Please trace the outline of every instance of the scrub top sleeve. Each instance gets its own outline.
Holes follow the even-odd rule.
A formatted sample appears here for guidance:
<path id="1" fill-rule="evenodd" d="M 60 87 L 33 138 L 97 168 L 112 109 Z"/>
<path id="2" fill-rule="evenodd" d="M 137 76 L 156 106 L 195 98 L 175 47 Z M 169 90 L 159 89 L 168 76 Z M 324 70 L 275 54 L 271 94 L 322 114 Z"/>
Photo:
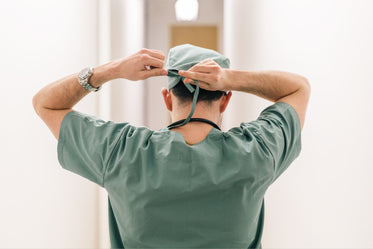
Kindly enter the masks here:
<path id="1" fill-rule="evenodd" d="M 130 129 L 131 126 L 127 123 L 115 123 L 110 121 L 108 122 L 93 116 L 88 115 L 75 111 L 70 111 L 64 118 L 61 124 L 57 150 L 59 162 L 64 169 L 71 171 L 103 187 L 107 162 L 118 140 L 125 129 Z"/>
<path id="2" fill-rule="evenodd" d="M 275 181 L 287 168 L 295 159 L 299 154 L 301 150 L 301 124 L 298 115 L 292 106 L 283 102 L 278 102 L 263 110 L 257 120 L 249 123 L 244 123 L 240 126 L 245 129 L 253 130 L 260 138 L 258 142 L 266 148 L 268 149 L 273 158 L 274 166 L 273 164 L 274 176 L 273 181 Z"/>

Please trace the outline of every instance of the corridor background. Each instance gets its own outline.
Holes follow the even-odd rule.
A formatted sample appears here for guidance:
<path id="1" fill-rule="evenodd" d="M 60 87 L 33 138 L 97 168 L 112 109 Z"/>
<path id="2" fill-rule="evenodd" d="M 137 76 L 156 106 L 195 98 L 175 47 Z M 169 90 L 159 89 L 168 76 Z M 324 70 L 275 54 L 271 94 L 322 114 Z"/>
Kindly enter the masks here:
<path id="1" fill-rule="evenodd" d="M 365 0 L 200 0 L 200 17 L 196 25 L 214 24 L 219 27 L 220 50 L 231 59 L 233 69 L 264 70 L 271 69 L 295 72 L 306 76 L 311 83 L 312 91 L 302 138 L 303 149 L 301 155 L 267 192 L 263 248 L 372 248 L 373 204 L 372 120 L 372 112 L 373 22 L 373 1 Z M 118 57 L 130 55 L 143 47 L 159 49 L 168 54 L 168 25 L 176 23 L 172 0 L 60 0 L 8 1 L 1 0 L 0 15 L 0 74 L 1 78 L 0 104 L 2 112 L 0 126 L 0 160 L 1 170 L 0 193 L 0 248 L 108 248 L 106 193 L 91 183 L 62 169 L 58 164 L 56 149 L 57 143 L 47 128 L 32 110 L 32 97 L 43 86 L 66 75 L 77 72 L 87 66 L 96 66 Z M 143 82 L 114 81 L 104 86 L 102 92 L 91 94 L 77 105 L 78 110 L 120 122 L 129 120 L 136 125 L 146 125 L 156 130 L 168 124 L 168 114 L 161 101 L 160 88 L 166 85 L 166 78 Z M 223 129 L 227 130 L 243 121 L 254 120 L 269 103 L 250 95 L 234 92 L 231 103 L 224 118 Z"/>

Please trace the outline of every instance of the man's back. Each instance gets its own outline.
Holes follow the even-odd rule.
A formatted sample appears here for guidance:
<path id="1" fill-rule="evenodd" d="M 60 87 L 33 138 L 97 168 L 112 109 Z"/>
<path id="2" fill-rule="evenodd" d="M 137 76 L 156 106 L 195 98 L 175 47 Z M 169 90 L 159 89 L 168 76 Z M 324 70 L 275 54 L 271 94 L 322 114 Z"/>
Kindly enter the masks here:
<path id="1" fill-rule="evenodd" d="M 117 230 L 110 233 L 120 235 L 115 239 L 126 248 L 144 247 L 163 248 L 167 247 L 190 248 L 240 248 L 259 247 L 263 218 L 263 196 L 268 187 L 288 166 L 300 152 L 300 124 L 297 115 L 292 107 L 284 103 L 278 103 L 264 110 L 258 120 L 250 123 L 243 123 L 238 127 L 225 132 L 212 128 L 204 140 L 192 146 L 186 144 L 182 134 L 168 129 L 153 131 L 143 127 L 137 128 L 128 124 L 118 124 L 100 121 L 76 112 L 69 113 L 62 123 L 59 144 L 59 159 L 62 166 L 103 186 L 108 191 L 112 216 L 115 221 Z M 76 164 L 77 158 L 83 159 L 92 150 L 100 151 L 96 159 L 91 157 L 91 162 L 98 162 L 94 164 Z M 91 137 L 97 141 L 92 140 L 83 145 L 84 137 Z M 85 134 L 78 134 L 78 130 L 85 130 Z"/>
<path id="2" fill-rule="evenodd" d="M 58 140 L 58 160 L 63 167 L 84 177 L 105 188 L 109 195 L 109 222 L 111 247 L 119 248 L 259 248 L 263 226 L 263 196 L 268 187 L 291 163 L 300 153 L 301 143 L 300 139 L 310 93 L 310 85 L 304 77 L 292 73 L 275 71 L 246 71 L 229 69 L 229 59 L 215 51 L 187 44 L 171 48 L 167 62 L 167 70 L 163 69 L 165 57 L 162 51 L 143 49 L 133 55 L 110 62 L 95 68 L 85 68 L 78 74 L 70 75 L 44 87 L 33 98 L 34 108 Z M 167 128 L 155 132 L 145 127 L 135 127 L 125 123 L 106 122 L 98 118 L 76 112 L 71 108 L 90 91 L 98 91 L 103 84 L 117 78 L 136 80 L 168 75 L 168 88 L 161 91 L 166 107 L 170 111 L 172 123 Z M 257 120 L 231 129 L 227 132 L 220 132 L 220 121 L 232 95 L 232 91 L 240 91 L 259 96 L 276 103 L 263 111 Z M 196 133 L 187 128 L 190 122 L 198 122 L 201 129 Z M 205 123 L 215 127 L 211 131 Z"/>

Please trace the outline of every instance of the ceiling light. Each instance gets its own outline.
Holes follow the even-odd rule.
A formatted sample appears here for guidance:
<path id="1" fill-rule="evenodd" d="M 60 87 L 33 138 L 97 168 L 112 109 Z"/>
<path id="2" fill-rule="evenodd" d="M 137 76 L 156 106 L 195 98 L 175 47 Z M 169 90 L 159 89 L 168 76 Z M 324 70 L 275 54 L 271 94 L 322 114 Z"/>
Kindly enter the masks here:
<path id="1" fill-rule="evenodd" d="M 175 4 L 175 9 L 176 17 L 178 21 L 193 21 L 197 20 L 198 14 L 199 5 L 198 0 L 177 0 L 177 2 Z"/>

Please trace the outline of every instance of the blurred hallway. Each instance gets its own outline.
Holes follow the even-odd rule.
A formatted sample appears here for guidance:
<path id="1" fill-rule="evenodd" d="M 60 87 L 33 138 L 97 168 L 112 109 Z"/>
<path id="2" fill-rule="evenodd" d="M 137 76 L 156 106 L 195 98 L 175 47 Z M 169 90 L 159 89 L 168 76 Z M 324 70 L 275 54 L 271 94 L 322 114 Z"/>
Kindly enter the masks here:
<path id="1" fill-rule="evenodd" d="M 246 70 L 280 70 L 298 73 L 307 77 L 313 87 L 303 134 L 303 150 L 300 156 L 269 190 L 266 199 L 266 215 L 263 240 L 263 248 L 372 248 L 373 206 L 373 184 L 371 180 L 373 165 L 370 155 L 372 147 L 373 133 L 371 126 L 373 120 L 370 100 L 373 89 L 371 74 L 373 63 L 373 17 L 371 13 L 373 2 L 368 0 L 301 0 L 200 0 L 199 18 L 193 22 L 177 22 L 172 0 L 82 0 L 76 1 L 16 0 L 3 2 L 0 12 L 0 30 L 3 35 L 0 41 L 0 69 L 3 81 L 0 102 L 2 109 L 0 140 L 2 179 L 0 186 L 2 201 L 0 208 L 0 248 L 109 248 L 105 192 L 86 180 L 61 169 L 58 163 L 56 149 L 57 143 L 32 108 L 32 96 L 44 85 L 89 65 L 96 66 L 116 58 L 129 55 L 144 47 L 162 50 L 166 55 L 170 46 L 170 26 L 175 25 L 217 26 L 218 49 L 231 59 L 231 68 Z M 102 92 L 88 96 L 77 106 L 77 110 L 120 122 L 129 121 L 135 125 L 145 125 L 158 130 L 169 123 L 168 114 L 162 103 L 160 91 L 166 84 L 166 78 L 137 82 L 118 80 L 104 86 Z M 269 102 L 247 94 L 234 92 L 223 122 L 223 129 L 227 130 L 241 122 L 254 120 Z"/>

